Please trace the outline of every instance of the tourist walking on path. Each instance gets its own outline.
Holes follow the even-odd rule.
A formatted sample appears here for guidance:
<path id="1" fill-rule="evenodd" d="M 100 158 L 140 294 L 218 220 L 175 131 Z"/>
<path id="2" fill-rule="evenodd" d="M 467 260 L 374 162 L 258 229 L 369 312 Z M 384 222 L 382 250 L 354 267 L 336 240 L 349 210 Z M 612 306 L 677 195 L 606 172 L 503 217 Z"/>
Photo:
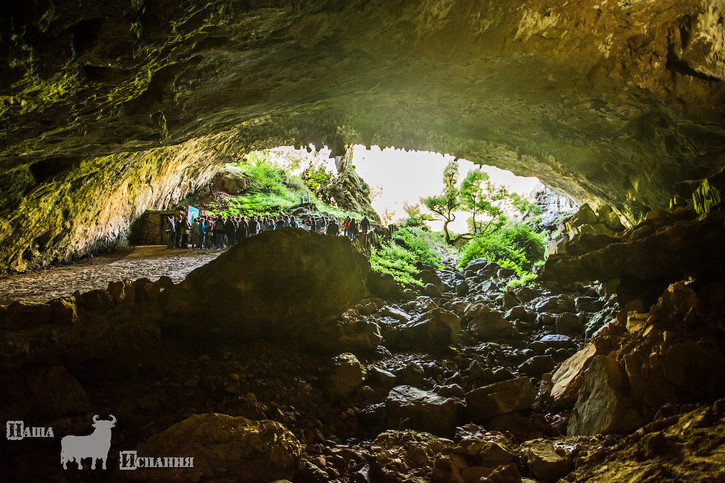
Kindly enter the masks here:
<path id="1" fill-rule="evenodd" d="M 370 224 L 369 219 L 365 216 L 364 216 L 360 223 L 360 228 L 362 235 L 367 235 L 368 232 L 370 228 Z"/>
<path id="2" fill-rule="evenodd" d="M 225 235 L 227 242 L 227 246 L 230 247 L 235 243 L 236 224 L 235 223 L 231 216 L 226 219 L 224 225 L 224 229 Z"/>
<path id="3" fill-rule="evenodd" d="M 248 224 L 248 236 L 253 236 L 259 233 L 260 229 L 260 225 L 258 221 L 256 216 L 251 216 L 249 221 Z"/>
<path id="4" fill-rule="evenodd" d="M 167 227 L 166 231 L 167 237 L 167 249 L 173 249 L 175 245 L 176 222 L 173 215 L 169 215 L 167 219 L 166 225 Z"/>
<path id="5" fill-rule="evenodd" d="M 339 234 L 339 227 L 337 224 L 335 219 L 333 219 L 328 223 L 326 231 L 327 235 L 336 236 Z"/>
<path id="6" fill-rule="evenodd" d="M 346 217 L 342 224 L 344 231 L 344 235 L 348 237 L 350 237 L 350 231 L 349 231 L 351 220 L 349 216 L 347 217 Z"/>
<path id="7" fill-rule="evenodd" d="M 199 242 L 199 235 L 198 231 L 199 219 L 197 216 L 193 221 L 190 228 L 191 238 L 191 246 L 192 248 L 196 248 Z"/>
<path id="8" fill-rule="evenodd" d="M 188 247 L 189 237 L 189 233 L 190 227 L 186 217 L 182 215 L 181 219 L 180 240 L 180 247 L 185 249 Z"/>
<path id="9" fill-rule="evenodd" d="M 216 249 L 223 249 L 225 246 L 225 240 L 224 225 L 222 217 L 218 216 L 216 221 L 214 225 L 214 233 L 216 244 Z"/>
<path id="10" fill-rule="evenodd" d="M 349 229 L 349 237 L 352 242 L 355 238 L 358 233 L 358 227 L 357 222 L 353 217 L 350 222 Z"/>
<path id="11" fill-rule="evenodd" d="M 236 236 L 236 243 L 238 243 L 244 238 L 248 235 L 248 223 L 245 217 L 241 216 L 238 220 L 237 225 L 237 229 L 235 234 Z"/>
<path id="12" fill-rule="evenodd" d="M 205 244 L 206 232 L 206 222 L 205 218 L 200 217 L 199 222 L 197 227 L 198 239 L 198 243 L 196 248 L 200 249 L 204 248 Z"/>

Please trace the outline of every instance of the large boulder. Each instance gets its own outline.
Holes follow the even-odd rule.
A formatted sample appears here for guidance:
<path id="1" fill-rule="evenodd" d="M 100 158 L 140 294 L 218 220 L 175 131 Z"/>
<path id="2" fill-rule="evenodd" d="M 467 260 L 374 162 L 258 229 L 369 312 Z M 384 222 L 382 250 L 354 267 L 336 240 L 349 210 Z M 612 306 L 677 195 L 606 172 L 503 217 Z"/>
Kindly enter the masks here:
<path id="1" fill-rule="evenodd" d="M 387 414 L 387 427 L 393 429 L 411 429 L 428 432 L 445 437 L 451 437 L 454 433 L 458 411 L 460 404 L 456 399 L 443 397 L 433 392 L 422 390 L 408 385 L 401 385 L 393 388 L 389 393 L 385 403 Z"/>
<path id="2" fill-rule="evenodd" d="M 296 437 L 280 423 L 267 420 L 255 421 L 223 414 L 209 413 L 194 415 L 153 436 L 138 446 L 138 457 L 162 457 L 166 456 L 193 457 L 193 468 L 163 469 L 163 474 L 157 469 L 134 471 L 132 476 L 141 480 L 160 479 L 171 481 L 268 481 L 293 478 L 299 463 L 302 447 Z"/>
<path id="3" fill-rule="evenodd" d="M 468 326 L 469 330 L 482 340 L 512 337 L 518 335 L 518 332 L 514 325 L 505 319 L 503 315 L 499 312 L 491 310 L 486 304 L 475 304 L 466 311 L 464 318 L 469 319 Z"/>
<path id="4" fill-rule="evenodd" d="M 571 407 L 576 401 L 580 389 L 583 383 L 583 376 L 585 372 L 592 360 L 597 354 L 597 347 L 592 343 L 587 344 L 579 351 L 560 365 L 551 377 L 551 388 L 550 395 L 556 407 Z"/>
<path id="5" fill-rule="evenodd" d="M 548 481 L 552 482 L 557 481 L 573 470 L 574 466 L 573 461 L 573 457 L 566 444 L 557 443 L 553 441 L 541 439 L 532 440 L 524 442 L 519 449 L 527 466 L 533 475 L 539 480 Z"/>
<path id="6" fill-rule="evenodd" d="M 198 321 L 203 316 L 205 332 L 217 331 L 227 336 L 240 335 L 244 337 L 263 334 L 267 337 L 295 338 L 303 334 L 314 339 L 314 332 L 323 329 L 344 311 L 366 295 L 365 279 L 370 267 L 367 259 L 353 248 L 349 240 L 344 237 L 331 237 L 296 229 L 287 228 L 247 238 L 211 262 L 191 272 L 184 281 L 163 291 L 161 300 L 167 314 L 167 322 L 186 321 L 188 327 L 198 326 Z"/>
<path id="7" fill-rule="evenodd" d="M 475 389 L 467 393 L 465 397 L 468 415 L 477 421 L 486 420 L 507 413 L 528 409 L 534 404 L 536 397 L 536 391 L 528 377 L 521 377 L 501 382 Z"/>
<path id="8" fill-rule="evenodd" d="M 397 329 L 392 332 L 391 336 L 397 339 L 391 342 L 408 347 L 431 346 L 444 346 L 455 342 L 460 332 L 461 327 L 460 318 L 455 314 L 442 308 L 435 308 L 424 313 L 412 320 L 401 324 Z"/>
<path id="9" fill-rule="evenodd" d="M 3 322 L 4 328 L 11 330 L 32 329 L 51 322 L 52 312 L 49 304 L 29 301 L 16 301 L 8 305 Z"/>
<path id="10" fill-rule="evenodd" d="M 59 417 L 83 413 L 90 409 L 90 403 L 87 393 L 78 381 L 66 368 L 58 366 L 47 368 L 41 368 L 30 371 L 26 380 L 26 385 L 30 397 L 27 403 L 27 409 L 32 411 L 36 416 Z"/>
<path id="11" fill-rule="evenodd" d="M 241 194 L 251 186 L 251 179 L 237 166 L 231 164 L 227 164 L 216 174 L 213 180 L 213 188 L 219 191 L 223 191 L 231 195 L 237 195 Z"/>
<path id="12" fill-rule="evenodd" d="M 627 394 L 625 388 L 625 377 L 615 359 L 609 356 L 596 356 L 591 362 L 584 376 L 583 384 L 577 401 L 568 424 L 567 434 L 571 436 L 627 432 L 639 427 L 645 422 Z"/>

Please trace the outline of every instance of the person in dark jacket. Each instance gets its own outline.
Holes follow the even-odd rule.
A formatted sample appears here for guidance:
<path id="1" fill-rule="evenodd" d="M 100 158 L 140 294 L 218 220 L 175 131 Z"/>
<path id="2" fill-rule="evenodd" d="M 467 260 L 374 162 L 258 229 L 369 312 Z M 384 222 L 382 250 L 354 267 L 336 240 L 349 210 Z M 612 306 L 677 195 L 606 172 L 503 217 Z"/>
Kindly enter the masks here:
<path id="1" fill-rule="evenodd" d="M 248 235 L 248 223 L 245 217 L 241 216 L 237 222 L 236 239 L 236 243 L 238 243 L 244 238 Z"/>
<path id="2" fill-rule="evenodd" d="M 252 216 L 249 221 L 248 224 L 248 236 L 252 236 L 258 234 L 260 230 L 260 225 L 258 221 L 256 216 Z"/>
<path id="3" fill-rule="evenodd" d="M 369 219 L 365 216 L 364 216 L 360 223 L 360 228 L 362 235 L 366 235 L 368 232 L 370 228 L 370 224 Z"/>
<path id="4" fill-rule="evenodd" d="M 236 225 L 232 217 L 228 217 L 224 223 L 224 230 L 226 238 L 227 243 L 227 247 L 231 247 L 235 243 L 236 239 Z"/>
<path id="5" fill-rule="evenodd" d="M 329 235 L 336 236 L 339 234 L 339 227 L 335 219 L 331 219 L 327 226 L 327 231 L 325 232 Z"/>

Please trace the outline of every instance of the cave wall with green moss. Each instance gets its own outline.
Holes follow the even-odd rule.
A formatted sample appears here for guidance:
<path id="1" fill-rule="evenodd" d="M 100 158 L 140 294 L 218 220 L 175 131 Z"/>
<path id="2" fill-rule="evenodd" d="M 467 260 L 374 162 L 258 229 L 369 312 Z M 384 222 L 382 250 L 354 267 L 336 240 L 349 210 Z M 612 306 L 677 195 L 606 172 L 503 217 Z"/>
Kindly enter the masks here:
<path id="1" fill-rule="evenodd" d="M 203 180 L 230 155 L 280 145 L 328 144 L 339 155 L 349 143 L 438 151 L 534 176 L 580 201 L 609 204 L 633 222 L 649 209 L 666 206 L 677 181 L 711 176 L 725 167 L 725 25 L 724 0 L 582 0 L 578 2 L 438 0 L 385 1 L 341 0 L 278 1 L 272 0 L 113 0 L 102 2 L 87 0 L 10 0 L 0 20 L 0 225 L 0 267 L 17 269 L 71 257 L 122 238 L 131 220 L 147 207 L 160 207 Z"/>

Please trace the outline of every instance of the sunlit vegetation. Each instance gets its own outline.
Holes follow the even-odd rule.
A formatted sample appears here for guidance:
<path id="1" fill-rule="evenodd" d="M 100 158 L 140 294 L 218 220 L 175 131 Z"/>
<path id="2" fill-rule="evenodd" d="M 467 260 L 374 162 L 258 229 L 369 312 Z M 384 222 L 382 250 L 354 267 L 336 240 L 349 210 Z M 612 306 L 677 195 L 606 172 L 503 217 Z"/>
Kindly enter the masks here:
<path id="1" fill-rule="evenodd" d="M 247 154 L 242 161 L 236 165 L 249 180 L 249 188 L 242 194 L 228 199 L 226 208 L 211 211 L 216 214 L 231 215 L 263 215 L 289 211 L 292 207 L 299 204 L 303 198 L 310 200 L 321 214 L 333 215 L 339 219 L 348 216 L 355 216 L 359 219 L 361 215 L 337 208 L 328 201 L 318 198 L 317 193 L 320 187 L 323 170 L 316 170 L 314 176 L 303 176 L 292 175 L 284 168 L 269 161 L 269 151 L 260 151 Z"/>
<path id="2" fill-rule="evenodd" d="M 420 273 L 415 264 L 421 263 L 440 268 L 440 255 L 435 248 L 445 244 L 439 234 L 429 232 L 417 227 L 401 229 L 395 232 L 390 240 L 379 248 L 373 248 L 370 260 L 372 269 L 381 273 L 391 274 L 398 283 L 407 286 L 422 286 L 421 282 L 414 277 Z"/>
<path id="3" fill-rule="evenodd" d="M 495 230 L 474 236 L 461 250 L 457 266 L 462 269 L 472 261 L 481 258 L 485 258 L 490 262 L 494 262 L 505 268 L 510 268 L 514 270 L 518 278 L 527 281 L 533 279 L 532 268 L 539 262 L 543 261 L 545 250 L 545 238 L 543 234 L 536 233 L 532 228 L 523 223 L 509 222 Z"/>

